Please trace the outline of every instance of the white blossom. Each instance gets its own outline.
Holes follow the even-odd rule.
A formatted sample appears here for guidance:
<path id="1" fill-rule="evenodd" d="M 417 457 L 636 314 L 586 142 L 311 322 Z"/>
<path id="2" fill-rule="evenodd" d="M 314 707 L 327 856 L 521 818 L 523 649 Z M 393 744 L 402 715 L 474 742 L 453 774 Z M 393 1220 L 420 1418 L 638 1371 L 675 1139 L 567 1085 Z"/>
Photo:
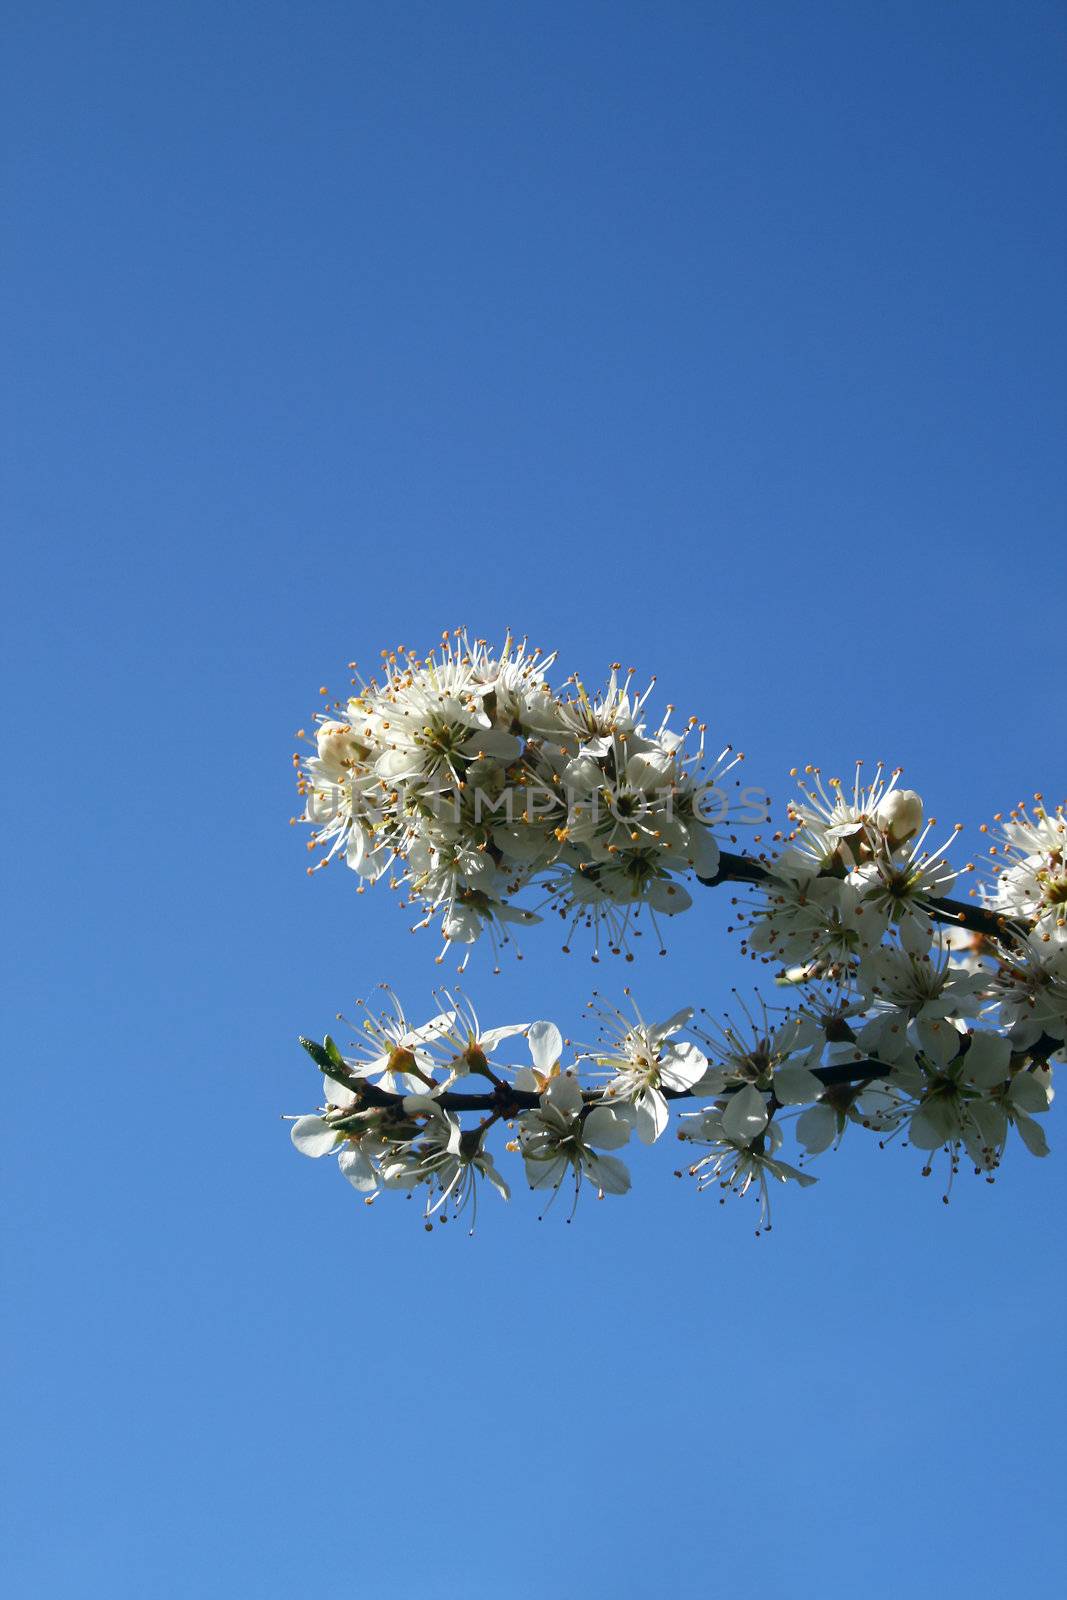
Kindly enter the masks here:
<path id="1" fill-rule="evenodd" d="M 990 985 L 991 998 L 1002 1024 L 1010 1029 L 1015 1043 L 1021 1047 L 1033 1044 L 1044 1035 L 1057 1040 L 1067 1041 L 1067 931 L 1057 929 L 1057 935 L 1034 933 L 1018 940 L 1002 942 L 997 952 L 998 964 Z"/>
<path id="2" fill-rule="evenodd" d="M 936 947 L 932 950 L 913 922 L 902 926 L 900 946 L 884 946 L 862 958 L 855 980 L 870 1009 L 869 1018 L 855 1036 L 858 1048 L 889 1062 L 923 1046 L 923 1024 L 978 1016 L 989 981 L 987 973 L 962 971 L 951 966 L 946 955 L 942 957 Z"/>
<path id="3" fill-rule="evenodd" d="M 991 847 L 990 854 L 994 880 L 993 904 L 997 910 L 1053 934 L 1067 927 L 1067 816 L 1062 805 L 1053 812 L 1046 811 L 1039 798 L 1032 812 L 1022 805 L 1012 810 L 1007 819 L 999 819 L 1000 843 Z"/>
<path id="4" fill-rule="evenodd" d="M 430 1081 L 435 1065 L 430 1047 L 454 1025 L 452 1012 L 438 1013 L 422 1025 L 412 1026 L 408 1021 L 398 998 L 384 983 L 381 988 L 392 1004 L 392 1014 L 385 1011 L 375 1014 L 367 1010 L 344 1063 L 355 1074 L 376 1082 L 380 1088 L 399 1093 L 417 1092 Z"/>
<path id="5" fill-rule="evenodd" d="M 816 876 L 796 852 L 787 852 L 769 865 L 767 882 L 757 890 L 746 939 L 747 948 L 758 954 L 767 953 L 787 966 L 798 962 L 804 974 L 813 979 L 848 973 L 863 956 L 877 947 L 889 924 L 888 909 L 862 897 L 860 884 L 834 876 Z"/>
<path id="6" fill-rule="evenodd" d="M 770 1180 L 782 1183 L 793 1181 L 804 1187 L 814 1184 L 817 1178 L 776 1157 L 783 1137 L 777 1123 L 768 1124 L 755 1107 L 756 1090 L 749 1086 L 733 1097 L 725 1111 L 710 1110 L 699 1114 L 679 1135 L 687 1141 L 710 1146 L 709 1153 L 693 1163 L 689 1170 L 701 1190 L 716 1185 L 743 1198 L 755 1184 L 759 1203 L 759 1231 L 770 1227 Z"/>
<path id="7" fill-rule="evenodd" d="M 348 1182 L 366 1196 L 373 1197 L 379 1186 L 377 1162 L 387 1147 L 387 1142 L 382 1136 L 380 1119 L 374 1116 L 364 1119 L 361 1127 L 338 1129 L 328 1117 L 313 1114 L 294 1118 L 290 1132 L 293 1145 L 301 1154 L 314 1158 L 336 1153 L 339 1169 Z"/>
<path id="8" fill-rule="evenodd" d="M 670 1116 L 665 1090 L 684 1095 L 707 1074 L 708 1060 L 695 1044 L 673 1038 L 692 1015 L 692 1008 L 687 1007 L 661 1022 L 647 1023 L 632 1000 L 634 1016 L 630 1020 L 614 1008 L 595 1002 L 592 1008 L 600 1018 L 605 1034 L 605 1043 L 586 1053 L 597 1069 L 609 1077 L 604 1089 L 605 1100 L 630 1109 L 640 1141 L 651 1145 L 666 1129 Z"/>
<path id="9" fill-rule="evenodd" d="M 447 1074 L 438 1088 L 447 1088 L 455 1080 L 473 1072 L 493 1079 L 497 1072 L 510 1071 L 510 1065 L 497 1061 L 496 1053 L 505 1041 L 527 1033 L 529 1024 L 517 1023 L 487 1028 L 482 1026 L 474 1006 L 466 995 L 445 990 L 437 997 L 444 1003 L 441 1016 L 446 1019 L 444 1027 L 427 1046 L 427 1052 L 433 1057 L 435 1066 Z"/>
<path id="10" fill-rule="evenodd" d="M 918 1149 L 932 1152 L 946 1146 L 951 1154 L 963 1147 L 978 1171 L 992 1171 L 1000 1164 L 1009 1127 L 1015 1127 L 1031 1154 L 1046 1155 L 1048 1147 L 1043 1131 L 1034 1121 L 1034 1114 L 1046 1112 L 1052 1096 L 1048 1073 L 1013 1069 L 1011 1040 L 989 1032 L 963 1033 L 944 1024 L 930 1024 L 927 1036 L 930 1046 L 918 1063 L 895 1067 L 886 1086 L 897 1102 L 879 1118 L 882 1129 L 907 1124 L 909 1142 Z"/>
<path id="11" fill-rule="evenodd" d="M 523 1113 L 519 1119 L 519 1144 L 530 1188 L 558 1190 L 569 1172 L 574 1178 L 576 1204 L 583 1176 L 592 1183 L 600 1195 L 622 1195 L 630 1189 L 630 1175 L 624 1163 L 615 1156 L 601 1153 L 623 1147 L 632 1133 L 628 1121 L 603 1104 L 586 1108 L 580 1088 L 572 1076 L 563 1074 L 553 1077 L 541 1095 L 538 1108 Z"/>
<path id="12" fill-rule="evenodd" d="M 774 1093 L 778 1103 L 792 1105 L 818 1099 L 822 1086 L 810 1068 L 818 1063 L 826 1038 L 815 1017 L 802 1012 L 788 1013 L 776 1026 L 761 1001 L 755 1016 L 738 994 L 736 1000 L 745 1017 L 743 1023 L 727 1015 L 721 1023 L 705 1014 L 706 1021 L 692 1031 L 708 1048 L 709 1069 L 705 1078 L 697 1082 L 693 1091 L 699 1095 L 720 1093 L 723 1086 L 746 1084 Z"/>
<path id="13" fill-rule="evenodd" d="M 796 780 L 802 799 L 789 802 L 789 816 L 795 827 L 796 849 L 821 873 L 829 870 L 852 871 L 877 849 L 893 851 L 915 836 L 923 821 L 922 799 L 913 791 L 897 790 L 900 768 L 887 776 L 880 762 L 869 785 L 862 782 L 863 762 L 857 762 L 851 792 L 846 791 L 840 779 L 832 777 L 825 785 L 819 768 L 809 765 Z"/>
<path id="14" fill-rule="evenodd" d="M 490 1153 L 484 1148 L 481 1129 L 463 1130 L 458 1119 L 440 1106 L 437 1100 L 428 1095 L 409 1095 L 403 1099 L 403 1113 L 421 1123 L 417 1132 L 403 1139 L 391 1141 L 380 1162 L 381 1181 L 387 1188 L 413 1189 L 425 1185 L 427 1193 L 424 1215 L 427 1220 L 449 1209 L 457 1217 L 470 1207 L 472 1234 L 477 1219 L 477 1195 L 479 1180 L 484 1179 L 507 1201 L 511 1190 L 496 1169 Z"/>

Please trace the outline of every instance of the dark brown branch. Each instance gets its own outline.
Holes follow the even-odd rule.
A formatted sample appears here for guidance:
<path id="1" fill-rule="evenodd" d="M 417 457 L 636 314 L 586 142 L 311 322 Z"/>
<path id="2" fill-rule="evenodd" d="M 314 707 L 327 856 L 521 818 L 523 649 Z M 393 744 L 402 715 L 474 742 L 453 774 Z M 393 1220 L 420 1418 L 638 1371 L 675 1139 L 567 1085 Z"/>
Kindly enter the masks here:
<path id="1" fill-rule="evenodd" d="M 502 1082 L 498 1087 L 483 1093 L 448 1090 L 433 1096 L 434 1102 L 444 1110 L 459 1114 L 464 1113 L 487 1112 L 508 1118 L 540 1105 L 540 1092 L 519 1090 Z M 320 1060 L 318 1064 L 325 1075 L 356 1095 L 359 1104 L 352 1108 L 353 1113 L 366 1110 L 400 1108 L 407 1095 L 382 1089 L 331 1062 L 327 1065 Z M 811 1069 L 826 1089 L 848 1085 L 861 1085 L 887 1076 L 892 1070 L 890 1065 L 862 1056 L 853 1063 L 843 1063 Z M 582 1093 L 587 1105 L 610 1103 L 599 1089 Z M 694 1099 L 690 1091 L 665 1088 L 661 1091 L 668 1100 Z M 710 1100 L 728 1098 L 744 1085 L 737 1084 L 713 1096 L 702 1097 Z"/>

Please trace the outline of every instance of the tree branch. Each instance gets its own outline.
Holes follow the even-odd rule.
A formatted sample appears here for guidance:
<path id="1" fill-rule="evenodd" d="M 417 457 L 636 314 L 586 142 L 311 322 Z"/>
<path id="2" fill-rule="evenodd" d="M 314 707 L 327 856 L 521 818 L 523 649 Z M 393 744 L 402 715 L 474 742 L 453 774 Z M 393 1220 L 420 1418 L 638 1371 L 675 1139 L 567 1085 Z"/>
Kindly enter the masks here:
<path id="1" fill-rule="evenodd" d="M 456 1113 L 490 1112 L 507 1118 L 540 1105 L 540 1092 L 519 1090 L 501 1082 L 498 1088 L 482 1093 L 447 1090 L 433 1097 L 436 1104 L 444 1110 Z M 408 1095 L 385 1090 L 332 1063 L 325 1065 L 320 1061 L 320 1068 L 326 1076 L 355 1094 L 359 1103 L 352 1114 L 372 1109 L 400 1109 Z M 862 1085 L 888 1076 L 893 1068 L 888 1064 L 864 1056 L 853 1063 L 843 1063 L 811 1069 L 827 1089 L 849 1085 Z M 667 1100 L 694 1099 L 691 1091 L 665 1088 L 660 1091 Z M 600 1090 L 583 1091 L 583 1098 L 587 1105 L 610 1103 Z M 718 1095 L 699 1097 L 708 1100 L 729 1098 L 745 1085 L 739 1084 L 721 1091 Z M 308 1049 L 309 1041 L 302 1041 Z"/>

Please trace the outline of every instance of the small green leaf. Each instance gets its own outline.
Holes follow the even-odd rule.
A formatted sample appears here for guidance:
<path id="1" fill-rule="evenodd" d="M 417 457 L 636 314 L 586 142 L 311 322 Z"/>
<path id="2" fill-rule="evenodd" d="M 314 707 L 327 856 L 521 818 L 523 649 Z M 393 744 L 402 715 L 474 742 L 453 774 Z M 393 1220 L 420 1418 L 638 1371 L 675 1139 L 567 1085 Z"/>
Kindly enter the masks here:
<path id="1" fill-rule="evenodd" d="M 317 1042 L 301 1036 L 299 1041 L 320 1069 L 326 1072 L 334 1064 L 327 1050 Z"/>
<path id="2" fill-rule="evenodd" d="M 345 1065 L 341 1052 L 331 1036 L 326 1035 L 324 1039 L 324 1049 L 330 1060 L 335 1065 L 341 1067 Z"/>

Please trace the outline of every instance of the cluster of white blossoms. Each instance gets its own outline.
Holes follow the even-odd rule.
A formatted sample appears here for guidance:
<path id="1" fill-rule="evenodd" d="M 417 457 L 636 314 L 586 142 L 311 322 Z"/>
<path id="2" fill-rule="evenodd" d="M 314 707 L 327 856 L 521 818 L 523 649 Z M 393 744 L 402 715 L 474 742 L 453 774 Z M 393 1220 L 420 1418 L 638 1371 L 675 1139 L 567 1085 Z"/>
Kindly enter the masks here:
<path id="1" fill-rule="evenodd" d="M 1013 810 L 1006 819 L 1002 815 L 995 818 L 1001 841 L 989 848 L 995 887 L 991 899 L 996 909 L 1015 919 L 1030 923 L 1041 936 L 1057 937 L 1067 925 L 1067 817 L 1061 804 L 1051 814 L 1044 808 L 1039 794 L 1032 812 L 1023 804 Z"/>
<path id="2" fill-rule="evenodd" d="M 686 876 L 713 877 L 720 861 L 713 825 L 727 820 L 731 801 L 718 783 L 740 758 L 726 748 L 710 768 L 704 766 L 704 728 L 692 717 L 683 734 L 669 728 L 670 713 L 655 727 L 644 721 L 649 689 L 639 696 L 616 663 L 602 693 L 592 697 L 575 676 L 557 693 L 545 678 L 555 659 L 507 637 L 499 653 L 459 632 L 445 635 L 438 650 L 423 658 L 403 649 L 384 653 L 381 678 L 352 679 L 356 692 L 318 717 L 312 756 L 293 756 L 318 867 L 338 856 L 366 883 L 385 879 L 422 912 L 417 927 L 439 919 L 445 943 L 469 946 L 484 933 L 505 942 L 516 924 L 536 923 L 547 908 L 564 918 L 568 937 L 583 923 L 594 929 L 595 945 L 628 954 L 643 911 L 658 933 L 657 914 L 670 916 L 691 906 Z M 535 888 L 534 905 L 515 905 L 521 890 Z"/>
<path id="3" fill-rule="evenodd" d="M 1051 1106 L 1053 1066 L 1067 1057 L 1067 817 L 1038 803 L 999 818 L 989 881 L 963 901 L 951 898 L 960 876 L 946 855 L 959 829 L 937 838 L 920 796 L 881 767 L 846 786 L 805 768 L 784 829 L 757 856 L 721 852 L 701 807 L 702 728 L 694 753 L 664 723 L 650 732 L 627 676 L 592 701 L 576 679 L 559 695 L 544 680 L 552 660 L 508 640 L 499 654 L 453 635 L 432 658 L 388 657 L 384 674 L 319 724 L 316 753 L 300 770 L 314 846 L 371 879 L 390 874 L 460 944 L 537 915 L 511 899 L 534 881 L 571 926 L 584 921 L 627 955 L 639 912 L 671 912 L 691 904 L 684 877 L 738 885 L 736 922 L 744 953 L 773 970 L 774 1002 L 735 993 L 727 1015 L 686 1007 L 661 1021 L 647 1021 L 628 992 L 621 1009 L 594 995 L 578 1042 L 547 1020 L 484 1027 L 465 994 L 441 990 L 429 1021 L 411 1023 L 391 990 L 382 1009 L 365 1008 L 349 1046 L 303 1041 L 323 1074 L 323 1104 L 292 1122 L 292 1142 L 308 1156 L 336 1155 L 342 1175 L 370 1201 L 390 1189 L 423 1196 L 426 1225 L 475 1210 L 483 1179 L 505 1199 L 510 1191 L 489 1148 L 495 1133 L 527 1185 L 550 1203 L 559 1192 L 620 1195 L 631 1188 L 623 1147 L 656 1144 L 671 1132 L 688 1148 L 683 1166 L 701 1189 L 756 1197 L 759 1230 L 768 1226 L 772 1187 L 815 1182 L 811 1164 L 857 1130 L 920 1151 L 925 1174 L 942 1161 L 947 1191 L 964 1161 L 991 1182 L 1008 1146 L 1048 1153 L 1039 1117 Z"/>
<path id="4" fill-rule="evenodd" d="M 808 768 L 798 781 L 801 798 L 789 805 L 790 832 L 776 836 L 784 847 L 762 862 L 763 872 L 750 905 L 740 916 L 748 950 L 796 969 L 798 978 L 825 978 L 848 973 L 865 953 L 876 950 L 890 928 L 910 930 L 929 948 L 937 906 L 954 888 L 957 874 L 945 858 L 945 850 L 960 830 L 955 828 L 946 844 L 928 849 L 927 842 L 933 824 L 925 820 L 922 800 L 916 792 L 898 787 L 899 770 L 887 778 L 880 764 L 870 785 L 863 787 L 859 763 L 850 793 L 836 778 L 825 785 L 817 768 Z"/>
<path id="5" fill-rule="evenodd" d="M 565 1186 L 572 1192 L 571 1214 L 585 1182 L 602 1197 L 629 1191 L 630 1172 L 617 1152 L 633 1138 L 648 1146 L 663 1138 L 678 1110 L 677 1137 L 700 1151 L 687 1167 L 698 1188 L 757 1195 L 760 1230 L 768 1227 L 773 1184 L 815 1182 L 805 1163 L 839 1144 L 849 1126 L 873 1131 L 882 1146 L 899 1136 L 922 1153 L 927 1174 L 935 1151 L 945 1150 L 949 1187 L 964 1155 L 989 1179 L 1000 1164 L 1011 1130 L 1035 1156 L 1048 1151 L 1037 1117 L 1051 1105 L 1051 1064 L 1067 1055 L 1067 986 L 1055 990 L 1043 1017 L 1054 1025 L 1035 1040 L 1031 1018 L 1020 1019 L 1002 984 L 1008 945 L 952 951 L 957 939 L 936 934 L 932 946 L 921 953 L 915 923 L 906 920 L 880 948 L 866 952 L 829 983 L 808 979 L 790 985 L 795 1004 L 774 1010 L 735 996 L 734 1014 L 717 1020 L 686 1007 L 662 1021 L 647 1021 L 630 997 L 624 1011 L 594 996 L 587 1011 L 599 1034 L 590 1044 L 572 1043 L 549 1020 L 483 1028 L 466 996 L 442 991 L 431 1020 L 412 1026 L 394 995 L 378 1015 L 369 1010 L 346 1053 L 332 1040 L 304 1043 L 323 1073 L 324 1101 L 318 1112 L 293 1120 L 292 1141 L 306 1155 L 336 1154 L 341 1173 L 371 1201 L 384 1190 L 423 1191 L 426 1224 L 476 1208 L 481 1178 L 508 1199 L 510 1191 L 487 1146 L 492 1128 L 505 1129 L 504 1151 L 521 1157 L 528 1187 L 553 1197 Z M 781 1155 L 787 1133 L 798 1147 L 793 1162 Z"/>

